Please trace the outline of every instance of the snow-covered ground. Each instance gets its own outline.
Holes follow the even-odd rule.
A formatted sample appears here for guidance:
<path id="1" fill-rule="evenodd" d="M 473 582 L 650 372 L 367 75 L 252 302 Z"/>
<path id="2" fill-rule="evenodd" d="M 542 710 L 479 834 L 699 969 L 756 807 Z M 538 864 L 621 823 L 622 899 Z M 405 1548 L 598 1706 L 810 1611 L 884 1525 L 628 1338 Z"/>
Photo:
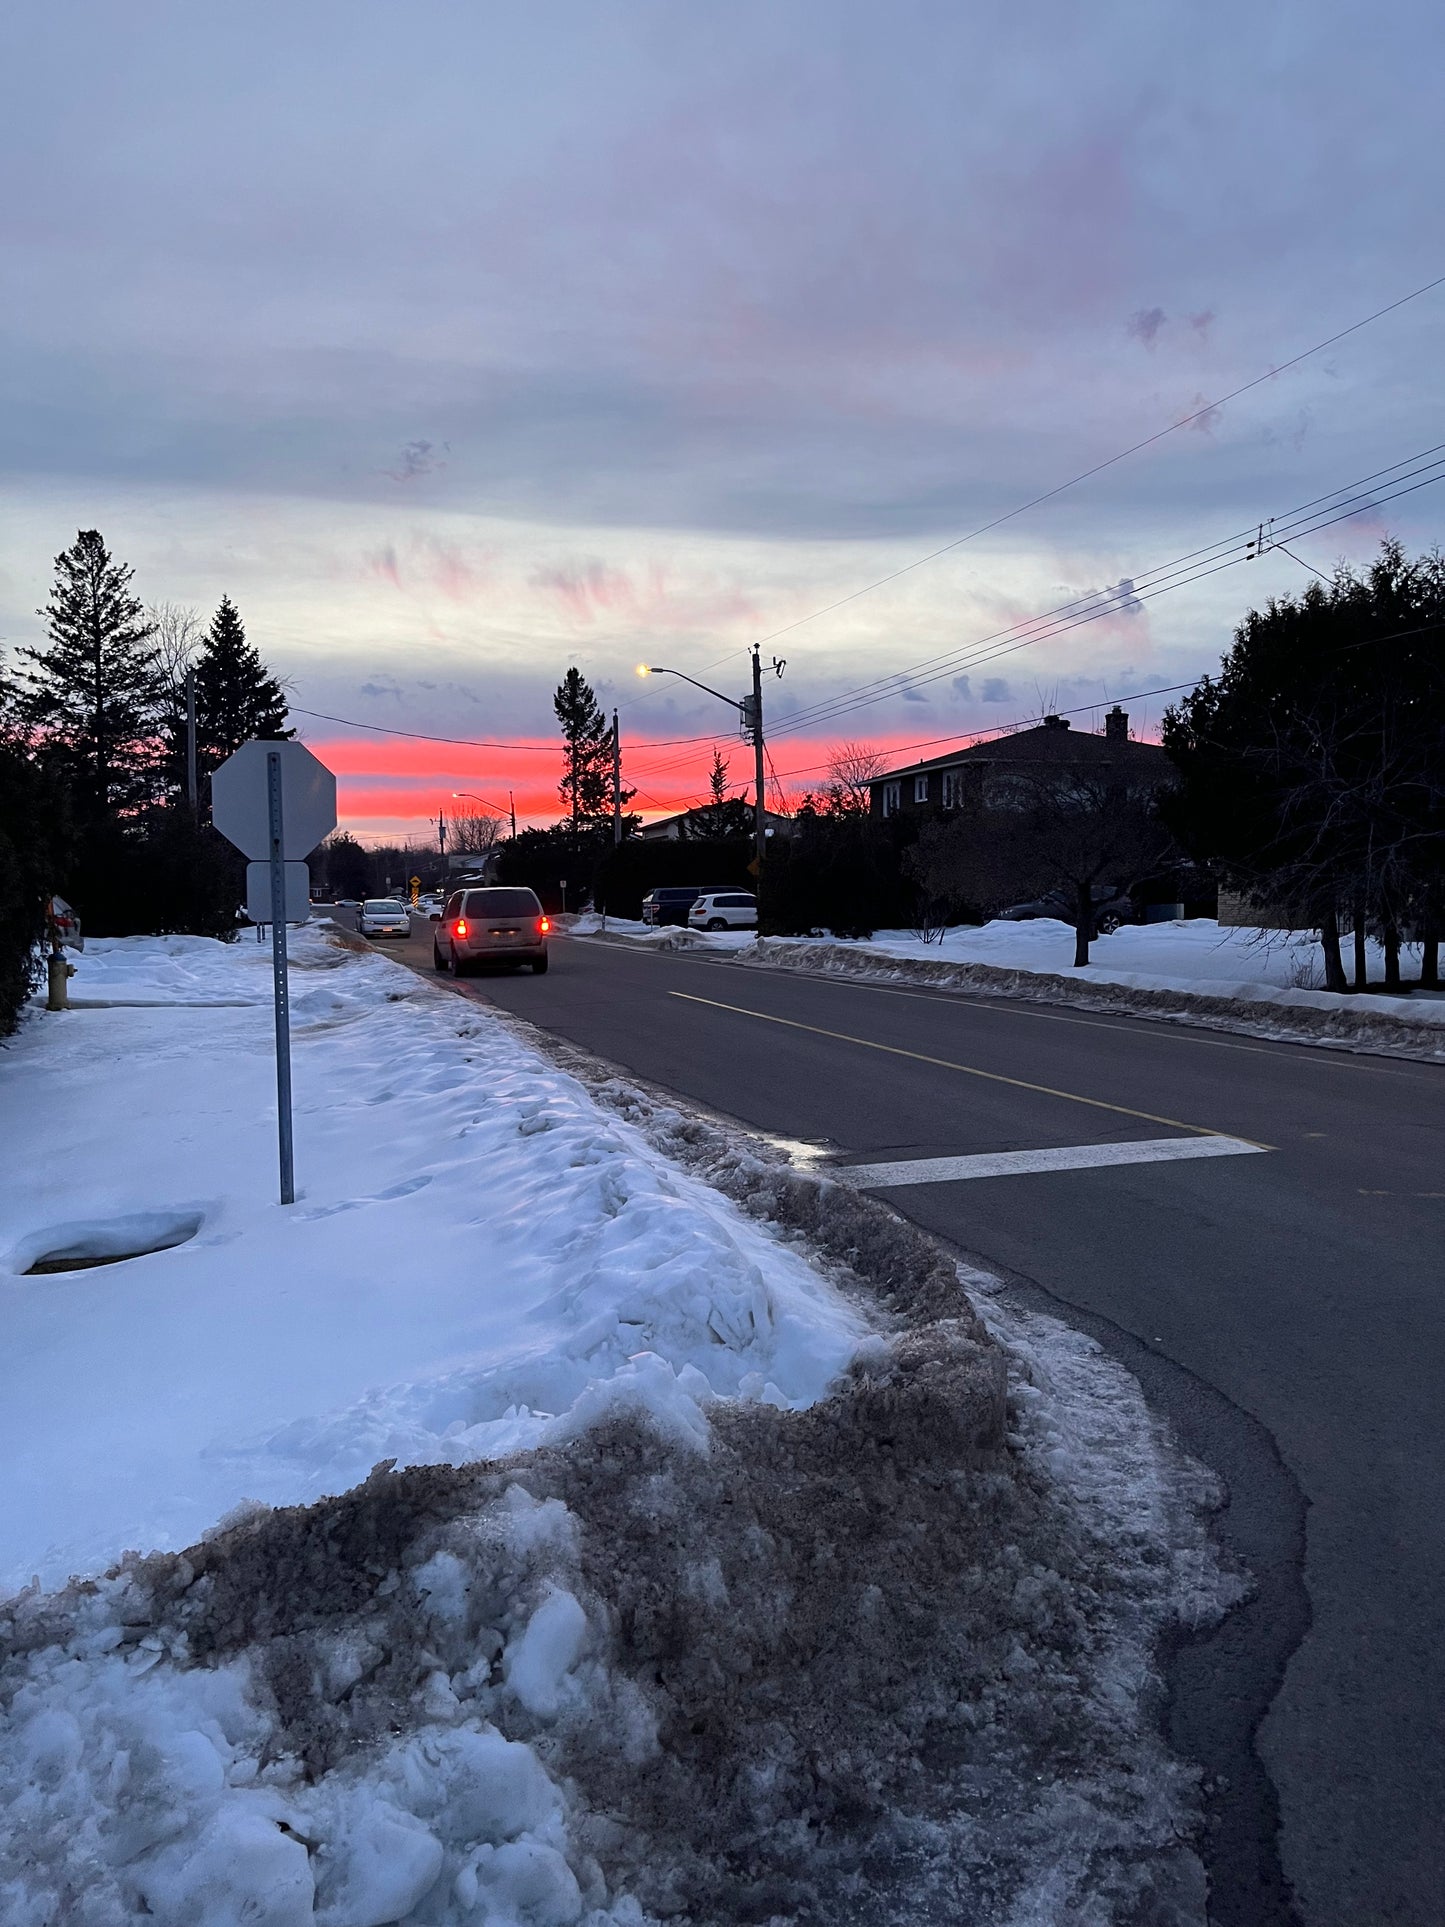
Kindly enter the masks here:
<path id="1" fill-rule="evenodd" d="M 693 1183 L 473 1005 L 435 991 L 385 959 L 334 948 L 317 926 L 292 935 L 297 1205 L 278 1205 L 269 946 L 178 937 L 89 943 L 71 986 L 77 1000 L 124 1000 L 120 1007 L 33 1016 L 0 1062 L 0 1140 L 17 1149 L 0 1181 L 0 1258 L 8 1364 L 0 1453 L 16 1472 L 0 1490 L 0 1584 L 55 1583 L 104 1566 L 126 1550 L 185 1546 L 241 1501 L 292 1504 L 351 1487 L 382 1457 L 412 1463 L 496 1456 L 555 1436 L 601 1399 L 723 1393 L 807 1403 L 847 1364 L 862 1324 L 815 1272 L 706 1187 Z M 29 1265 L 57 1248 L 124 1249 L 129 1233 L 186 1240 L 118 1265 L 27 1278 Z"/>
<path id="2" fill-rule="evenodd" d="M 0 1918 L 7 1927 L 642 1927 L 642 1923 L 911 1917 L 1014 1926 L 1202 1919 L 1194 1776 L 1157 1737 L 1153 1650 L 1165 1625 L 1206 1624 L 1234 1597 L 1201 1524 L 1211 1494 L 1158 1436 L 1134 1382 L 1076 1333 L 1015 1312 L 975 1275 L 992 1342 L 936 1249 L 841 1187 L 829 1208 L 855 1267 L 879 1239 L 888 1310 L 864 1311 L 777 1222 L 792 1175 L 623 1089 L 602 1106 L 485 1009 L 313 929 L 292 934 L 298 1204 L 277 1205 L 268 949 L 176 938 L 89 945 L 72 1015 L 31 1014 L 0 1060 L 0 1281 L 8 1343 L 0 1565 L 14 1591 L 0 1603 Z M 92 1269 L 31 1272 L 37 1262 L 109 1256 L 146 1244 L 164 1247 Z M 721 1155 L 745 1209 L 702 1181 Z"/>
<path id="3" fill-rule="evenodd" d="M 954 927 L 929 944 L 910 930 L 879 931 L 865 941 L 827 937 L 774 939 L 803 950 L 841 945 L 850 953 L 894 961 L 979 966 L 1066 978 L 1071 983 L 1175 992 L 1376 1017 L 1402 1017 L 1415 1024 L 1445 1024 L 1445 993 L 1414 993 L 1407 997 L 1324 993 L 1320 947 L 1315 935 L 1223 926 L 1207 918 L 1125 927 L 1093 942 L 1089 967 L 1073 968 L 1074 934 L 1070 926 L 1048 919 Z M 752 933 L 667 932 L 609 917 L 607 932 L 654 945 L 668 940 L 763 960 Z M 1371 978 L 1380 981 L 1384 959 L 1374 942 L 1369 945 Z M 1418 971 L 1418 950 L 1406 945 L 1401 959 L 1405 975 Z M 592 915 L 576 924 L 577 934 L 598 934 L 602 920 Z"/>

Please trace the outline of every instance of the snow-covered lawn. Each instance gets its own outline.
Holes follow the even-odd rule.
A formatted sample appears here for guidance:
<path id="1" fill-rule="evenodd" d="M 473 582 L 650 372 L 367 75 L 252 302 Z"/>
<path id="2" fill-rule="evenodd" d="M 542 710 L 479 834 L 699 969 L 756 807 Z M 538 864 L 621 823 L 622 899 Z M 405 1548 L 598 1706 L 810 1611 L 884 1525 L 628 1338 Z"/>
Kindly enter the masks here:
<path id="1" fill-rule="evenodd" d="M 478 1010 L 378 958 L 331 947 L 316 926 L 292 936 L 297 1205 L 278 1205 L 269 946 L 180 938 L 91 943 L 78 963 L 75 997 L 160 1004 L 34 1015 L 0 1060 L 0 1139 L 13 1148 L 0 1183 L 0 1260 L 8 1359 L 0 1449 L 13 1474 L 0 1489 L 0 1584 L 57 1583 L 135 1550 L 185 1546 L 242 1500 L 284 1505 L 347 1489 L 385 1457 L 412 1464 L 500 1455 L 554 1437 L 609 1397 L 671 1398 L 684 1413 L 694 1392 L 811 1402 L 848 1361 L 862 1325 L 815 1271 L 706 1187 L 694 1183 Z M 59 1247 L 122 1248 L 133 1219 L 139 1233 L 194 1234 L 165 1251 L 94 1269 L 24 1277 L 31 1263 Z"/>

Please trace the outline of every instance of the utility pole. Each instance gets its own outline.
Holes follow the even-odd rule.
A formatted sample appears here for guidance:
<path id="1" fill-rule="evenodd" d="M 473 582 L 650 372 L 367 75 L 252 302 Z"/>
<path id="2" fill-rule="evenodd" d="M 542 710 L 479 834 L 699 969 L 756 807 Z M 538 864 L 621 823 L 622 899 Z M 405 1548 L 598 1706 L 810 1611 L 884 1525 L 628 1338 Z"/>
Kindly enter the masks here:
<path id="1" fill-rule="evenodd" d="M 515 809 L 513 791 L 509 789 L 509 804 L 511 836 L 514 841 L 517 834 Z"/>
<path id="2" fill-rule="evenodd" d="M 755 643 L 752 652 L 753 685 L 751 723 L 755 755 L 755 858 L 759 884 L 766 851 L 765 751 L 764 744 L 761 669 L 759 645 Z"/>
<path id="3" fill-rule="evenodd" d="M 614 847 L 620 845 L 622 838 L 621 803 L 621 757 L 618 712 L 614 710 L 612 724 L 613 834 Z"/>
<path id="4" fill-rule="evenodd" d="M 186 719 L 187 790 L 189 804 L 193 815 L 198 811 L 196 681 L 194 669 L 188 669 L 185 677 Z"/>
<path id="5" fill-rule="evenodd" d="M 446 834 L 446 828 L 444 810 L 439 810 L 438 827 L 439 852 L 443 861 L 443 868 L 445 868 Z"/>

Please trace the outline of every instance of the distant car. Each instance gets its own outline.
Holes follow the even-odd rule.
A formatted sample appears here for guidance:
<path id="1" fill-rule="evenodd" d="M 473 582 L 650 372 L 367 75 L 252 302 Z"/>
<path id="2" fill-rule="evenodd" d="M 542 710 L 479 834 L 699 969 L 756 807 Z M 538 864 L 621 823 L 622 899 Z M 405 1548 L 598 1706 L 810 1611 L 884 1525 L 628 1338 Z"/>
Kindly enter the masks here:
<path id="1" fill-rule="evenodd" d="M 450 970 L 454 976 L 469 974 L 486 963 L 529 964 L 535 974 L 545 973 L 548 967 L 548 938 L 552 925 L 535 893 L 530 888 L 493 886 L 454 891 L 447 899 L 433 931 L 433 960 L 436 971 Z"/>
<path id="2" fill-rule="evenodd" d="M 659 886 L 648 893 L 642 900 L 641 912 L 643 921 L 651 926 L 673 925 L 686 926 L 692 906 L 700 897 L 726 887 L 700 885 L 696 886 Z"/>
<path id="3" fill-rule="evenodd" d="M 394 899 L 365 900 L 361 905 L 357 928 L 361 934 L 368 937 L 387 936 L 406 937 L 410 935 L 410 918 L 408 908 Z"/>
<path id="4" fill-rule="evenodd" d="M 350 897 L 343 897 L 336 900 L 336 907 L 347 909 L 360 909 L 360 904 L 359 900 L 348 898 Z"/>
<path id="5" fill-rule="evenodd" d="M 689 927 L 712 932 L 736 929 L 757 929 L 757 904 L 753 895 L 738 890 L 706 893 L 698 897 L 690 907 L 687 919 Z"/>
<path id="6" fill-rule="evenodd" d="M 1052 919 L 1073 925 L 1075 913 L 1074 905 L 1069 895 L 1062 891 L 1053 891 L 1039 898 L 1019 903 L 997 912 L 999 920 L 1018 921 Z M 1094 922 L 1097 935 L 1109 935 L 1125 923 L 1138 922 L 1138 913 L 1130 897 L 1107 886 L 1096 886 L 1094 894 Z"/>

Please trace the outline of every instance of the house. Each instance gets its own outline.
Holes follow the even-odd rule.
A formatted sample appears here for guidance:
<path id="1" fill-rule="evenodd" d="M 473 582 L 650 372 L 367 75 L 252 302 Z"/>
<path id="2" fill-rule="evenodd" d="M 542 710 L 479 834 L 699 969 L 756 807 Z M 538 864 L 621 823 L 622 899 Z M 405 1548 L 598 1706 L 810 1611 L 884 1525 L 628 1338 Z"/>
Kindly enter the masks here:
<path id="1" fill-rule="evenodd" d="M 648 841 L 705 839 L 711 835 L 710 825 L 720 806 L 708 804 L 645 823 L 633 833 L 639 840 Z M 753 831 L 753 813 L 751 804 L 744 799 L 731 799 L 721 807 L 735 817 L 737 826 L 733 833 L 751 837 Z M 768 836 L 792 834 L 792 818 L 773 811 L 766 811 L 765 820 Z"/>
<path id="2" fill-rule="evenodd" d="M 871 814 L 876 817 L 966 808 L 1006 805 L 1010 778 L 1026 778 L 1032 785 L 1049 770 L 1098 774 L 1116 771 L 1132 783 L 1156 781 L 1161 788 L 1173 780 L 1173 766 L 1163 747 L 1130 739 L 1127 713 L 1117 705 L 1107 713 L 1103 733 L 1075 731 L 1064 717 L 1049 714 L 1039 726 L 959 748 L 885 773 L 869 782 Z"/>

